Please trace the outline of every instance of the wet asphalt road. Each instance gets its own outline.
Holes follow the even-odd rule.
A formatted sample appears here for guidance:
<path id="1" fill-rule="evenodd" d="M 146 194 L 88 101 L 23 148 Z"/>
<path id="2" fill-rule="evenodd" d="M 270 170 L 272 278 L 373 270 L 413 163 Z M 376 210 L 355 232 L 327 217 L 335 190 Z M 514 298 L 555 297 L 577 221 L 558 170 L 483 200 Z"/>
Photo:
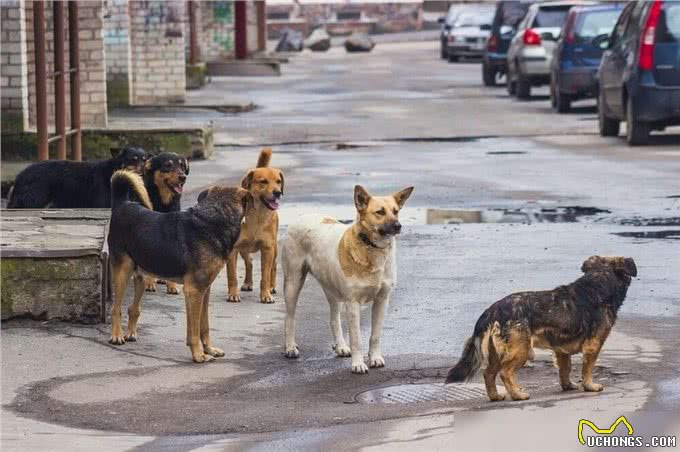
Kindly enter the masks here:
<path id="1" fill-rule="evenodd" d="M 350 375 L 348 361 L 335 358 L 329 344 L 328 307 L 316 282 L 308 281 L 298 307 L 298 339 L 303 357 L 297 361 L 284 360 L 281 353 L 283 304 L 259 305 L 256 292 L 244 294 L 241 305 L 226 304 L 225 274 L 215 283 L 211 308 L 213 341 L 227 352 L 227 358 L 206 366 L 191 365 L 183 337 L 183 304 L 179 298 L 156 294 L 145 297 L 140 342 L 119 347 L 108 346 L 108 324 L 91 327 L 24 321 L 4 322 L 2 344 L 3 394 L 3 444 L 20 449 L 31 445 L 70 444 L 69 438 L 78 438 L 87 449 L 241 449 L 450 448 L 455 444 L 465 451 L 484 442 L 471 433 L 520 420 L 559 437 L 564 436 L 564 423 L 595 413 L 605 422 L 613 413 L 633 413 L 642 425 L 655 422 L 659 410 L 671 419 L 680 407 L 680 353 L 676 350 L 680 273 L 680 249 L 676 234 L 680 229 L 680 152 L 678 128 L 655 138 L 651 147 L 632 149 L 619 140 L 598 138 L 593 103 L 585 100 L 572 115 L 550 114 L 543 88 L 538 101 L 519 103 L 506 98 L 503 88 L 481 89 L 478 64 L 448 64 L 437 60 L 436 43 L 378 46 L 376 53 L 358 58 L 334 49 L 326 55 L 306 54 L 291 59 L 280 79 L 218 79 L 194 98 L 249 97 L 260 106 L 254 112 L 235 116 L 190 112 L 158 113 L 157 121 L 211 119 L 216 129 L 217 149 L 212 161 L 194 162 L 183 205 L 191 205 L 202 188 L 215 183 L 237 184 L 245 169 L 254 164 L 260 144 L 275 144 L 273 164 L 286 172 L 286 193 L 280 213 L 282 230 L 301 213 L 318 212 L 352 220 L 352 185 L 362 183 L 373 193 L 389 193 L 411 184 L 417 188 L 402 214 L 406 227 L 398 246 L 398 284 L 386 318 L 383 346 L 388 366 L 363 376 Z M 539 354 L 538 362 L 519 376 L 534 397 L 527 402 L 490 405 L 481 396 L 446 402 L 365 404 L 367 391 L 404 384 L 433 389 L 459 353 L 479 313 L 490 303 L 513 291 L 550 288 L 576 279 L 581 262 L 591 254 L 620 254 L 636 258 L 640 276 L 633 282 L 618 324 L 601 357 L 596 378 L 607 386 L 605 394 L 560 393 L 548 353 Z M 494 223 L 427 225 L 428 209 L 534 212 L 573 206 L 597 208 L 603 212 L 568 223 Z M 361 317 L 365 348 L 369 332 L 370 310 Z M 531 450 L 523 439 L 506 445 Z"/>

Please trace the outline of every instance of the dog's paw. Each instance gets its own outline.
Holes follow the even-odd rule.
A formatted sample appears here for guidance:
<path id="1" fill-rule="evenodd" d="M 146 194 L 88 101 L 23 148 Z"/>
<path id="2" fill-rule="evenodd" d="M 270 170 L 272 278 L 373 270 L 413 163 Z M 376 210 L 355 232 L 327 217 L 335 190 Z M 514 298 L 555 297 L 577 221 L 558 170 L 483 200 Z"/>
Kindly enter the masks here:
<path id="1" fill-rule="evenodd" d="M 385 366 L 385 362 L 384 358 L 380 355 L 373 357 L 372 358 L 369 354 L 369 367 L 372 368 L 378 368 L 383 367 Z"/>
<path id="2" fill-rule="evenodd" d="M 356 364 L 352 364 L 352 373 L 359 374 L 364 374 L 368 373 L 369 370 L 365 363 L 361 362 Z"/>
<path id="3" fill-rule="evenodd" d="M 271 294 L 276 294 L 277 292 L 275 287 L 272 287 L 270 291 Z"/>
<path id="4" fill-rule="evenodd" d="M 252 284 L 248 284 L 244 283 L 239 290 L 249 292 L 253 291 L 253 286 Z"/>
<path id="5" fill-rule="evenodd" d="M 531 397 L 530 396 L 529 394 L 523 391 L 516 391 L 515 393 L 511 394 L 511 398 L 516 401 L 527 400 Z"/>
<path id="6" fill-rule="evenodd" d="M 494 395 L 489 395 L 489 398 L 491 402 L 503 401 L 507 397 L 503 394 L 496 394 Z"/>
<path id="7" fill-rule="evenodd" d="M 192 356 L 193 361 L 196 363 L 206 363 L 212 361 L 216 360 L 215 359 L 214 357 L 208 354 L 202 353 L 204 354 L 200 354 Z"/>
<path id="8" fill-rule="evenodd" d="M 569 384 L 565 384 L 561 385 L 563 391 L 567 391 L 574 390 L 578 389 L 580 387 L 578 385 L 572 382 L 567 383 Z"/>
<path id="9" fill-rule="evenodd" d="M 135 342 L 137 341 L 137 337 L 136 333 L 127 333 L 124 337 L 125 342 Z"/>
<path id="10" fill-rule="evenodd" d="M 237 294 L 229 294 L 227 298 L 227 302 L 234 303 L 240 303 L 241 301 L 240 296 Z"/>
<path id="11" fill-rule="evenodd" d="M 584 391 L 589 392 L 600 392 L 604 389 L 603 385 L 595 383 L 588 383 L 583 386 Z"/>
<path id="12" fill-rule="evenodd" d="M 156 283 L 151 282 L 149 283 L 145 283 L 145 291 L 148 292 L 156 292 Z"/>
<path id="13" fill-rule="evenodd" d="M 125 344 L 125 338 L 121 336 L 111 336 L 109 343 L 115 345 L 121 345 Z"/>
<path id="14" fill-rule="evenodd" d="M 176 295 L 180 294 L 179 293 L 179 291 L 176 285 L 172 284 L 168 284 L 166 287 L 166 290 L 167 294 Z"/>
<path id="15" fill-rule="evenodd" d="M 298 359 L 300 355 L 300 353 L 298 348 L 297 346 L 293 348 L 288 350 L 284 351 L 284 356 L 289 359 Z"/>
<path id="16" fill-rule="evenodd" d="M 264 294 L 260 296 L 260 303 L 266 304 L 270 304 L 275 303 L 275 299 L 269 294 Z"/>
<path id="17" fill-rule="evenodd" d="M 337 346 L 337 345 L 333 347 L 335 351 L 337 357 L 345 358 L 346 357 L 351 357 L 351 352 L 350 348 L 346 345 Z"/>
<path id="18" fill-rule="evenodd" d="M 216 347 L 204 347 L 205 353 L 213 357 L 224 357 L 226 353 L 222 350 Z"/>

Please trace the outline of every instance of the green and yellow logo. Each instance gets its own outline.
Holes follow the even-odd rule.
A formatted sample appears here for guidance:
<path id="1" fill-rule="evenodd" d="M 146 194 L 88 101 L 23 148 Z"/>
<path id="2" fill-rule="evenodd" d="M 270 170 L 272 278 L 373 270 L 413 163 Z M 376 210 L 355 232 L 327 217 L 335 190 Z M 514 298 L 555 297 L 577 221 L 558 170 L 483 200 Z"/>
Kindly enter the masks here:
<path id="1" fill-rule="evenodd" d="M 578 426 L 578 437 L 579 441 L 582 445 L 586 445 L 586 441 L 583 435 L 583 430 L 584 426 L 589 426 L 596 434 L 603 435 L 609 435 L 613 433 L 619 424 L 623 423 L 626 427 L 629 435 L 633 435 L 634 431 L 633 427 L 623 415 L 622 415 L 613 422 L 609 428 L 600 428 L 595 425 L 592 421 L 584 419 L 580 419 Z"/>

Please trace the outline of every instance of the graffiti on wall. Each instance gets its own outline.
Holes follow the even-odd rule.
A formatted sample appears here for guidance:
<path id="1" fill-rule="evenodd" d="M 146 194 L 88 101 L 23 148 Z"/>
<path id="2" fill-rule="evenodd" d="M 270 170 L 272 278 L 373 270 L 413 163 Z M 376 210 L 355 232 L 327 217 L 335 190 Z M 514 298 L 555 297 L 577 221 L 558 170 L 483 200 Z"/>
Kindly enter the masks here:
<path id="1" fill-rule="evenodd" d="M 144 31 L 149 32 L 152 28 L 159 27 L 165 27 L 165 37 L 182 37 L 182 28 L 180 6 L 176 1 L 143 1 L 141 11 L 143 11 L 144 23 Z"/>
<path id="2" fill-rule="evenodd" d="M 126 0 L 107 0 L 103 6 L 103 19 L 104 23 L 103 34 L 103 38 L 106 45 L 126 44 L 128 40 L 128 21 Z"/>
<path id="3" fill-rule="evenodd" d="M 233 2 L 227 1 L 217 1 L 212 2 L 213 16 L 215 24 L 213 28 L 213 42 L 219 46 L 222 51 L 227 52 L 231 52 L 233 49 Z"/>

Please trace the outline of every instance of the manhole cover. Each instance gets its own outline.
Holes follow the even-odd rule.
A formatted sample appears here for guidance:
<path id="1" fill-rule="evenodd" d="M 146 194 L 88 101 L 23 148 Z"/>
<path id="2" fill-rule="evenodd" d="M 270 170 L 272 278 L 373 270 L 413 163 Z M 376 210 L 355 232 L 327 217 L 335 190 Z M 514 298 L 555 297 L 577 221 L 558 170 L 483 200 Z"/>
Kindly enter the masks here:
<path id="1" fill-rule="evenodd" d="M 486 397 L 485 387 L 481 384 L 467 383 L 469 384 L 453 384 L 449 385 L 439 384 L 416 384 L 400 385 L 380 388 L 363 392 L 357 395 L 354 399 L 359 403 L 373 404 L 394 403 L 403 403 L 432 402 L 436 401 L 441 402 L 449 401 L 453 402 Z"/>

